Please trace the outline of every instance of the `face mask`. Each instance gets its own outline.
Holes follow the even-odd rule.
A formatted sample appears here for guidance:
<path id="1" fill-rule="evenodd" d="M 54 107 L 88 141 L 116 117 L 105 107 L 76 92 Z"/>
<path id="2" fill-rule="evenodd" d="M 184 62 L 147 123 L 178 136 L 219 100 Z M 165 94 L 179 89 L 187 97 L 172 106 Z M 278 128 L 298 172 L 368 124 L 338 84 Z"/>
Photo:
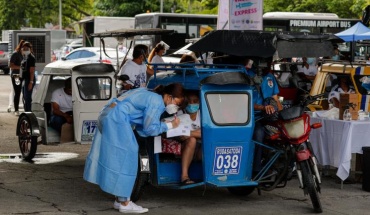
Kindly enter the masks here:
<path id="1" fill-rule="evenodd" d="M 25 55 L 29 55 L 30 53 L 30 51 L 23 51 L 24 56 Z"/>
<path id="2" fill-rule="evenodd" d="M 339 55 L 334 55 L 333 57 L 332 55 L 332 60 L 339 60 L 339 58 L 340 60 Z"/>
<path id="3" fill-rule="evenodd" d="M 311 65 L 315 62 L 315 58 L 307 58 L 307 62 L 310 66 Z"/>
<path id="4" fill-rule="evenodd" d="M 189 104 L 188 106 L 187 104 L 186 111 L 186 112 L 190 113 L 194 113 L 198 111 L 199 109 L 199 104 Z"/>
<path id="5" fill-rule="evenodd" d="M 170 104 L 166 106 L 166 112 L 169 114 L 174 114 L 178 111 L 179 107 L 177 105 L 173 104 Z"/>

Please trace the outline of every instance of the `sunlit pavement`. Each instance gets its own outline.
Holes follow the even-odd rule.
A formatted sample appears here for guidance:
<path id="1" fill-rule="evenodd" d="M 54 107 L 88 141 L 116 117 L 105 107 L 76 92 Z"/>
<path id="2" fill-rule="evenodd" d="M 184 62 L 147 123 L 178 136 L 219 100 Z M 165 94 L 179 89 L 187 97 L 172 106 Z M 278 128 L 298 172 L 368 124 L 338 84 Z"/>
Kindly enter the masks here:
<path id="1" fill-rule="evenodd" d="M 20 158 L 18 140 L 15 133 L 17 118 L 13 113 L 7 113 L 8 98 L 11 84 L 8 76 L 0 75 L 0 210 L 0 214 L 25 214 L 56 215 L 86 214 L 91 215 L 120 214 L 111 207 L 114 200 L 113 196 L 104 192 L 98 186 L 85 182 L 82 177 L 86 157 L 91 145 L 70 144 L 38 145 L 37 157 L 31 162 L 24 161 Z M 201 187 L 185 190 L 174 190 L 149 186 L 142 197 L 138 204 L 149 208 L 149 214 L 203 214 L 207 215 L 228 214 L 313 214 L 311 202 L 308 196 L 304 196 L 303 191 L 299 188 L 298 179 L 294 178 L 288 182 L 287 187 L 267 192 L 262 191 L 262 196 L 255 191 L 249 196 L 243 197 L 231 195 L 225 188 Z M 345 184 L 341 190 L 333 169 L 328 177 L 324 177 L 320 197 L 325 214 L 369 214 L 370 192 L 366 192 L 361 189 L 361 184 Z"/>

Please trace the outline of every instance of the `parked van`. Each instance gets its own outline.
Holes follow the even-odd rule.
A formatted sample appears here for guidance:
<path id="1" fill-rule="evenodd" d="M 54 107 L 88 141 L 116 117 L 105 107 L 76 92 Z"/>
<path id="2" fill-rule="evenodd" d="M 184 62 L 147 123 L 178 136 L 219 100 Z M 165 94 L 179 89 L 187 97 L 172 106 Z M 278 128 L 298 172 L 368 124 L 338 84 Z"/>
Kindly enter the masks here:
<path id="1" fill-rule="evenodd" d="M 4 74 L 9 74 L 9 51 L 8 42 L 6 41 L 1 41 L 0 44 L 0 70 L 2 70 Z"/>

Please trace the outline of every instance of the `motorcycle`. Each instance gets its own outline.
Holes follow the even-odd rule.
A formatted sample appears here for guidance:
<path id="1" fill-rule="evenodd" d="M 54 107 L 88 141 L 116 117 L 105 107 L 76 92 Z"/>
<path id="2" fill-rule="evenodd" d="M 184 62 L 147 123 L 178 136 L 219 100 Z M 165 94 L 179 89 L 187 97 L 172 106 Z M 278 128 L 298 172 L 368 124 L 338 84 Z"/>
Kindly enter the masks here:
<path id="1" fill-rule="evenodd" d="M 321 180 L 317 164 L 317 160 L 314 154 L 309 138 L 310 130 L 322 127 L 321 123 L 315 123 L 310 126 L 310 116 L 305 111 L 306 106 L 324 95 L 322 94 L 314 96 L 306 96 L 296 105 L 278 112 L 273 116 L 263 117 L 269 119 L 264 122 L 264 127 L 267 134 L 265 147 L 274 149 L 264 154 L 264 159 L 265 167 L 253 179 L 259 181 L 259 189 L 269 191 L 275 188 L 284 187 L 291 176 L 293 169 L 296 171 L 300 186 L 304 190 L 304 194 L 309 195 L 315 212 L 319 213 L 323 212 L 319 197 Z M 280 151 L 280 154 L 274 153 L 276 150 Z M 269 170 L 271 174 L 266 174 Z"/>

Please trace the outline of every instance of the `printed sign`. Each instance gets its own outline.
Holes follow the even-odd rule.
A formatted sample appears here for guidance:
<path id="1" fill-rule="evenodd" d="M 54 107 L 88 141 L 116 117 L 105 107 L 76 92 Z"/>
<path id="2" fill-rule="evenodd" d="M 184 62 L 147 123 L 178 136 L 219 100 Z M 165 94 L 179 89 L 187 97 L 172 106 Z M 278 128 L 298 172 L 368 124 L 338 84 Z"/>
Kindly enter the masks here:
<path id="1" fill-rule="evenodd" d="M 218 18 L 217 29 L 234 30 L 263 30 L 263 0 L 229 0 L 227 1 L 223 0 L 219 0 L 219 5 Z"/>
<path id="2" fill-rule="evenodd" d="M 92 141 L 95 131 L 97 128 L 97 120 L 84 120 L 83 123 L 82 128 L 81 141 Z"/>
<path id="3" fill-rule="evenodd" d="M 216 147 L 215 151 L 215 155 L 213 169 L 213 175 L 218 175 L 235 174 L 239 174 L 241 158 L 242 154 L 242 146 L 239 146 L 235 147 Z"/>

